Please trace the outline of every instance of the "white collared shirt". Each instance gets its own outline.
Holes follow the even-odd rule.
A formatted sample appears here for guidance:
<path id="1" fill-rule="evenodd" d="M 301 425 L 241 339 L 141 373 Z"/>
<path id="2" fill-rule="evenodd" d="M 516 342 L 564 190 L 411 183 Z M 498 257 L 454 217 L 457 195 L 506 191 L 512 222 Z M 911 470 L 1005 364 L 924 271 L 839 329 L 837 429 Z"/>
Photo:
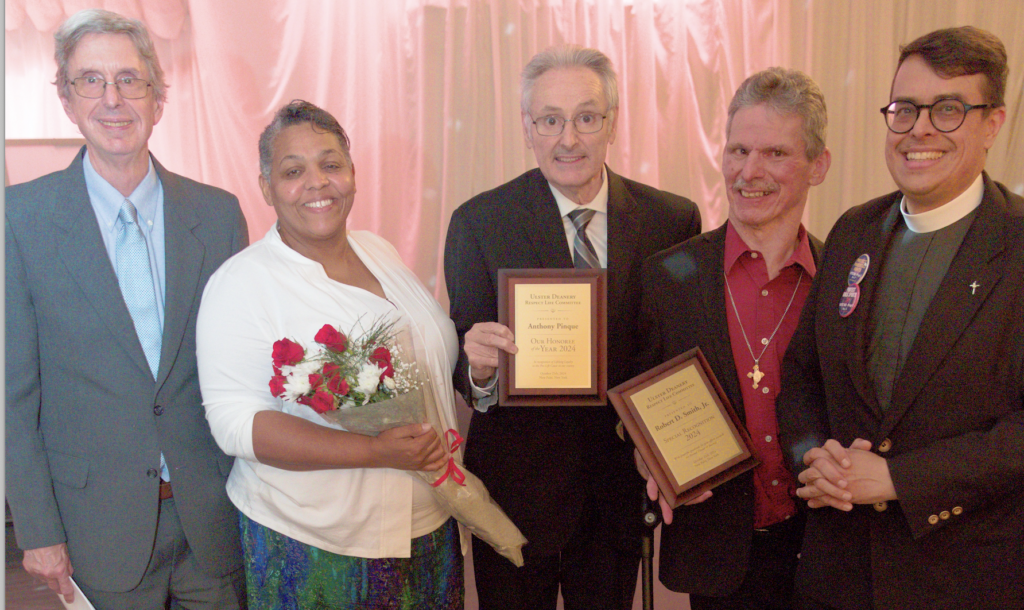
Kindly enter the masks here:
<path id="1" fill-rule="evenodd" d="M 155 292 L 158 300 L 157 310 L 161 331 L 164 325 L 165 289 L 165 245 L 164 194 L 151 157 L 147 174 L 133 192 L 127 198 L 95 171 L 86 152 L 83 162 L 84 175 L 90 202 L 98 222 L 103 243 L 114 270 L 116 270 L 116 243 L 118 231 L 118 215 L 123 201 L 128 198 L 136 208 L 140 227 L 148 248 Z"/>
<path id="2" fill-rule="evenodd" d="M 608 239 L 607 235 L 608 219 L 608 182 L 606 178 L 606 172 L 602 169 L 602 185 L 594 199 L 588 203 L 580 205 L 563 195 L 554 185 L 548 183 L 559 209 L 562 219 L 570 255 L 574 250 L 574 243 L 576 235 L 575 228 L 568 214 L 576 209 L 585 208 L 592 209 L 596 212 L 588 224 L 585 232 L 596 252 L 602 268 L 607 268 L 607 251 Z"/>

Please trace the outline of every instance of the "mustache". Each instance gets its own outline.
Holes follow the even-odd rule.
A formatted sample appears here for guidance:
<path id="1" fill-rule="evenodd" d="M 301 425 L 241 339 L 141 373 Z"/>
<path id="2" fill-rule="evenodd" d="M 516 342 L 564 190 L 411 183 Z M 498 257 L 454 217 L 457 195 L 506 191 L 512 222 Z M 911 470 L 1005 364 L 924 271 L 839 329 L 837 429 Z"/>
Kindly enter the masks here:
<path id="1" fill-rule="evenodd" d="M 758 181 L 748 182 L 741 178 L 737 178 L 732 185 L 733 190 L 763 191 L 766 192 L 775 192 L 779 190 L 779 185 L 776 183 L 768 181 Z"/>

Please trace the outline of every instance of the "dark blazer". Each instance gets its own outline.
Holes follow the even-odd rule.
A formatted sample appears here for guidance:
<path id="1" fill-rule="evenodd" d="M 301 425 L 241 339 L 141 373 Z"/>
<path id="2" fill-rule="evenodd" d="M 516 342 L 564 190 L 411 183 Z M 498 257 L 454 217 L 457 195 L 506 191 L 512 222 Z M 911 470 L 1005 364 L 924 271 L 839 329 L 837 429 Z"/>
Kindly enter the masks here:
<path id="1" fill-rule="evenodd" d="M 745 412 L 728 329 L 724 276 L 724 260 L 726 227 L 724 223 L 720 228 L 658 253 L 645 262 L 642 275 L 643 293 L 641 324 L 644 346 L 642 367 L 646 370 L 695 347 L 700 347 L 715 375 L 741 420 L 745 420 Z M 710 500 L 693 506 L 681 506 L 674 511 L 672 524 L 662 526 L 659 566 L 659 579 L 671 590 L 715 597 L 727 596 L 739 589 L 748 568 L 748 559 L 754 527 L 754 491 L 752 474 L 748 472 L 716 488 Z M 816 262 L 822 243 L 809 235 L 812 253 Z"/>
<path id="2" fill-rule="evenodd" d="M 869 325 L 880 274 L 899 216 L 900 192 L 890 194 L 848 211 L 837 223 L 827 241 L 822 264 L 787 354 L 778 409 L 781 439 L 796 465 L 806 449 L 833 437 L 845 446 L 858 437 L 872 441 L 875 451 L 886 458 L 899 500 L 873 506 L 863 505 L 848 513 L 826 508 L 809 511 L 798 579 L 798 589 L 843 609 L 1021 608 L 1024 603 L 1024 316 L 1024 199 L 984 176 L 984 198 L 964 240 L 929 307 L 896 384 L 889 409 L 881 412 L 867 372 Z M 840 318 L 838 307 L 852 263 L 864 252 L 872 257 L 856 308 L 850 317 Z"/>
<path id="3" fill-rule="evenodd" d="M 158 489 L 161 450 L 170 469 L 176 507 L 187 539 L 201 568 L 212 575 L 223 575 L 241 567 L 237 514 L 223 490 L 232 461 L 219 450 L 210 433 L 201 402 L 195 355 L 195 321 L 202 291 L 211 272 L 248 242 L 246 224 L 234 195 L 171 173 L 154 161 L 164 192 L 166 291 L 163 341 L 158 379 L 154 382 L 103 242 L 87 192 L 83 170 L 84 147 L 67 169 L 6 190 L 6 488 L 20 547 L 28 549 L 67 543 L 76 579 L 98 590 L 125 591 L 140 583 L 153 547 L 159 506 Z"/>
<path id="4" fill-rule="evenodd" d="M 616 416 L 612 406 L 595 407 L 492 408 L 487 414 L 474 411 L 467 440 L 466 465 L 479 476 L 529 541 L 527 555 L 542 556 L 556 553 L 563 547 L 588 504 L 599 510 L 600 527 L 621 549 L 639 552 L 639 531 L 642 484 L 632 464 L 631 449 L 615 435 Z M 445 249 L 445 273 L 453 318 L 462 344 L 466 332 L 477 322 L 497 321 L 497 270 L 504 268 L 571 268 L 573 264 L 557 204 L 542 173 L 536 168 L 497 188 L 474 197 L 453 213 Z M 637 372 L 630 366 L 640 346 L 636 323 L 640 305 L 639 281 L 641 264 L 647 256 L 700 232 L 700 213 L 691 201 L 620 177 L 608 170 L 608 337 L 609 387 L 626 380 Z M 454 377 L 456 387 L 470 400 L 466 358 L 462 349 Z"/>

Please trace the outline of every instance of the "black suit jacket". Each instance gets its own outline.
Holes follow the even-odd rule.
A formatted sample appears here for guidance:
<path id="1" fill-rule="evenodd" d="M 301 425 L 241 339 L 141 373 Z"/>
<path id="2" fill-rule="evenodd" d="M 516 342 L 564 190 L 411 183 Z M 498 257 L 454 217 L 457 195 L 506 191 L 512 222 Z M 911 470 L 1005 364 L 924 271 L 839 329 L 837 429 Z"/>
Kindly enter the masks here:
<path id="1" fill-rule="evenodd" d="M 833 437 L 845 446 L 858 437 L 872 441 L 875 451 L 886 458 L 899 500 L 874 506 L 862 505 L 848 513 L 826 508 L 809 511 L 797 587 L 813 596 L 845 609 L 1021 608 L 1024 604 L 1024 358 L 1024 199 L 984 176 L 984 196 L 975 219 L 931 303 L 895 385 L 890 408 L 881 412 L 866 368 L 870 318 L 880 274 L 899 216 L 900 193 L 893 193 L 848 211 L 837 223 L 827 241 L 822 264 L 787 354 L 778 411 L 781 439 L 796 465 L 806 449 Z M 856 310 L 847 318 L 839 317 L 838 306 L 853 261 L 866 252 L 871 258 Z"/>
<path id="2" fill-rule="evenodd" d="M 643 301 L 641 325 L 645 345 L 642 366 L 646 370 L 695 347 L 700 347 L 714 373 L 741 420 L 746 420 L 739 378 L 734 361 L 725 306 L 724 260 L 726 224 L 715 230 L 701 235 L 650 257 L 643 266 Z M 670 590 L 719 597 L 729 595 L 739 587 L 748 568 L 748 560 L 754 525 L 754 493 L 752 473 L 747 472 L 715 489 L 711 499 L 696 505 L 679 507 L 674 511 L 672 524 L 662 526 L 659 568 L 659 578 Z M 816 262 L 821 247 L 820 241 L 808 235 Z"/>
<path id="3" fill-rule="evenodd" d="M 474 411 L 467 440 L 466 465 L 486 483 L 491 493 L 529 540 L 526 555 L 543 556 L 558 552 L 575 529 L 587 505 L 597 510 L 598 528 L 621 548 L 638 552 L 642 488 L 627 445 L 614 432 L 617 417 L 611 405 L 596 407 L 493 408 L 487 414 Z M 445 251 L 445 274 L 454 322 L 462 345 L 465 333 L 477 322 L 497 321 L 497 271 L 504 268 L 571 268 L 573 264 L 557 204 L 542 173 L 536 168 L 497 188 L 474 197 L 454 212 L 448 232 Z M 620 177 L 608 170 L 608 338 L 609 386 L 613 386 L 636 374 L 631 365 L 640 346 L 636 323 L 640 305 L 639 278 L 642 261 L 651 254 L 700 233 L 699 211 L 691 201 Z M 463 350 L 454 373 L 455 386 L 469 399 L 467 361 Z"/>
<path id="4" fill-rule="evenodd" d="M 6 487 L 19 546 L 28 550 L 66 542 L 77 580 L 96 589 L 125 592 L 140 583 L 152 553 L 160 504 L 157 487 L 161 451 L 171 472 L 176 510 L 198 566 L 208 574 L 222 576 L 242 566 L 236 513 L 223 488 L 233 461 L 216 446 L 205 418 L 196 368 L 195 325 L 201 295 L 207 279 L 222 262 L 247 244 L 246 223 L 234 195 L 169 172 L 153 160 L 164 192 L 166 302 L 160 366 L 154 380 L 106 251 L 86 187 L 83 167 L 84 147 L 67 169 L 6 189 Z"/>

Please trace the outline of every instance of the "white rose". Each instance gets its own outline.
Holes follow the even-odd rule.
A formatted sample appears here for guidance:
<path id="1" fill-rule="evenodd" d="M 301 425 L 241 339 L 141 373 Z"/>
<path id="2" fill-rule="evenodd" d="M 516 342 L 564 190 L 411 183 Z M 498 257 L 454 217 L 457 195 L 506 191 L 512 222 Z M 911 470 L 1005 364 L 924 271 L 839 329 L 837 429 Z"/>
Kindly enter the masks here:
<path id="1" fill-rule="evenodd" d="M 375 363 L 367 362 L 362 365 L 356 379 L 356 390 L 368 397 L 376 392 L 378 386 L 380 381 L 381 370 Z"/>
<path id="2" fill-rule="evenodd" d="M 385 377 L 383 381 L 384 385 L 390 390 L 394 390 L 396 387 L 396 383 L 392 377 Z"/>

